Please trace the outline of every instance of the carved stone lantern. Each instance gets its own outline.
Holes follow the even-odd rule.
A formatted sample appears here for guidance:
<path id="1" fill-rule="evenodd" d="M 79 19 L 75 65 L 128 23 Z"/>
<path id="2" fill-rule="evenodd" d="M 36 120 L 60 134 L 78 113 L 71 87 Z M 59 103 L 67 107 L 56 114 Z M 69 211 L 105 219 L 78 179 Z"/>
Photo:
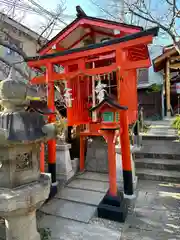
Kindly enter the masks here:
<path id="1" fill-rule="evenodd" d="M 27 100 L 28 88 L 29 88 L 25 83 L 19 82 L 10 77 L 7 79 L 0 82 L 0 103 L 4 110 L 0 114 L 0 217 L 5 218 L 6 228 L 6 233 L 7 239 L 30 240 L 40 240 L 40 236 L 36 228 L 36 209 L 40 207 L 49 196 L 51 181 L 49 174 L 40 174 L 39 164 L 40 144 L 50 138 L 55 137 L 55 127 L 52 125 L 46 124 L 42 114 L 48 114 L 49 112 L 46 105 L 40 101 L 33 101 Z M 31 112 L 26 110 L 28 108 L 35 110 Z"/>

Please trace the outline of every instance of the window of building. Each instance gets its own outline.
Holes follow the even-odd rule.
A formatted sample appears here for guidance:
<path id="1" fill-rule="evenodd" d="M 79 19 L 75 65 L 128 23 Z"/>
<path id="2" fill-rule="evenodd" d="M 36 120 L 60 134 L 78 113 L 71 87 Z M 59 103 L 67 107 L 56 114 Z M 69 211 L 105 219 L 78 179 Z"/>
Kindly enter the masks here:
<path id="1" fill-rule="evenodd" d="M 142 84 L 150 82 L 149 81 L 149 73 L 148 68 L 141 68 L 143 69 L 139 69 L 138 72 L 138 84 Z"/>

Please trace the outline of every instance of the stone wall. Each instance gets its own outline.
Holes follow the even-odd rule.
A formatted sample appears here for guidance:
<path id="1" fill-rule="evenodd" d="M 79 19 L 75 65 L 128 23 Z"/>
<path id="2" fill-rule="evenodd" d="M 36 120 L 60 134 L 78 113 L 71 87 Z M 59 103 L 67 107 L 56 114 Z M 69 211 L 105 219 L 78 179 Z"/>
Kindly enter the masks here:
<path id="1" fill-rule="evenodd" d="M 103 137 L 92 137 L 92 141 L 89 140 L 87 144 L 87 149 L 86 160 L 85 164 L 86 170 L 96 172 L 107 173 L 108 171 L 108 154 L 107 145 Z"/>

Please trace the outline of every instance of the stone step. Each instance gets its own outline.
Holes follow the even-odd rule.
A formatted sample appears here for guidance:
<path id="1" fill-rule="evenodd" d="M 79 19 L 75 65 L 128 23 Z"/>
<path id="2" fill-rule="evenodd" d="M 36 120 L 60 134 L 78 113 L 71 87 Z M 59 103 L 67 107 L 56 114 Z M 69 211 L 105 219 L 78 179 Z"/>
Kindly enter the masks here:
<path id="1" fill-rule="evenodd" d="M 137 169 L 139 168 L 154 169 L 165 170 L 169 170 L 180 171 L 180 160 L 166 159 L 157 159 L 149 158 L 146 158 L 142 159 L 136 159 L 135 161 L 135 165 Z"/>
<path id="2" fill-rule="evenodd" d="M 163 140 L 153 141 L 155 140 L 143 140 L 142 146 L 140 150 L 141 151 L 136 152 L 135 154 L 136 158 L 162 158 L 167 159 L 165 158 L 172 159 L 180 159 L 180 143 L 178 142 L 169 141 Z"/>
<path id="3" fill-rule="evenodd" d="M 73 220 L 80 222 L 88 223 L 93 216 L 95 215 L 97 207 L 96 206 L 92 206 L 85 204 L 78 203 L 66 200 L 60 199 L 55 198 L 48 202 L 44 205 L 41 208 L 41 212 L 43 212 L 43 213 L 55 216 Z"/>
<path id="4" fill-rule="evenodd" d="M 76 178 L 76 179 L 80 179 L 91 180 L 103 182 L 107 182 L 109 181 L 108 174 L 103 173 L 89 172 L 89 171 L 82 174 L 78 174 Z"/>
<path id="5" fill-rule="evenodd" d="M 141 134 L 143 142 L 145 140 L 169 140 L 173 141 L 177 139 L 177 135 L 175 134 L 170 134 L 154 133 L 148 133 L 144 134 Z"/>
<path id="6" fill-rule="evenodd" d="M 153 169 L 137 168 L 136 171 L 136 175 L 137 175 L 139 179 L 152 180 L 168 182 L 173 182 L 180 183 L 180 172 L 178 171 L 171 171 L 161 170 Z"/>
<path id="7" fill-rule="evenodd" d="M 56 196 L 56 198 L 57 198 L 70 201 L 82 203 L 95 206 L 99 206 L 98 205 L 104 196 L 104 193 L 96 192 L 87 190 L 77 189 L 75 189 L 66 187 L 60 191 Z"/>
<path id="8" fill-rule="evenodd" d="M 67 187 L 78 189 L 82 189 L 87 190 L 95 191 L 103 193 L 106 193 L 109 187 L 109 183 L 108 182 L 104 182 L 92 180 L 80 179 L 76 179 L 74 180 L 67 185 Z"/>
<path id="9" fill-rule="evenodd" d="M 153 158 L 154 159 L 167 159 L 180 160 L 180 151 L 179 154 L 175 153 L 176 154 L 172 153 L 160 153 L 142 152 L 143 151 L 135 153 L 135 159 Z"/>

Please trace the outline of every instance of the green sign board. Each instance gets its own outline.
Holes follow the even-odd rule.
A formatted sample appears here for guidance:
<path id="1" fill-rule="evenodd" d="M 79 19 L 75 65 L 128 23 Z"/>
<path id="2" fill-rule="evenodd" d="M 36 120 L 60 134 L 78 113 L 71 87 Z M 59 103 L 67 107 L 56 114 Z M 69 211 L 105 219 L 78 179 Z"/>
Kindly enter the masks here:
<path id="1" fill-rule="evenodd" d="M 114 113 L 112 112 L 104 112 L 102 115 L 103 121 L 106 122 L 114 122 Z"/>

